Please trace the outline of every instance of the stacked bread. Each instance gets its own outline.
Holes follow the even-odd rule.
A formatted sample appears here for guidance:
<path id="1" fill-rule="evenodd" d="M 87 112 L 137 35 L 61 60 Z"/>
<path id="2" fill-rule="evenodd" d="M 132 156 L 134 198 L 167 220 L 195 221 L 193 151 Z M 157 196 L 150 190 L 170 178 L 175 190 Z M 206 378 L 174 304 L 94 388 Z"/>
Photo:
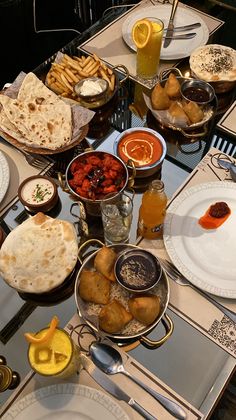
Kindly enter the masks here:
<path id="1" fill-rule="evenodd" d="M 11 136 L 19 142 L 31 147 L 37 147 L 55 150 L 69 144 L 72 138 L 72 117 L 71 106 L 66 103 L 40 81 L 34 73 L 28 73 L 24 79 L 18 93 L 17 98 L 14 99 L 4 94 L 0 94 L 0 129 L 5 133 Z"/>

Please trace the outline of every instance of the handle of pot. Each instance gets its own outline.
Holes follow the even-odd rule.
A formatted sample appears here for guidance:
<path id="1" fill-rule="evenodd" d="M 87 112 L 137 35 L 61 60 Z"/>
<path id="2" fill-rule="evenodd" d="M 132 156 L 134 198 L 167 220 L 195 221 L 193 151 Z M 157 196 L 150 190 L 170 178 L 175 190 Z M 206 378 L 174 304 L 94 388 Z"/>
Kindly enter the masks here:
<path id="1" fill-rule="evenodd" d="M 183 76 L 182 72 L 177 68 L 173 67 L 172 68 L 164 69 L 160 72 L 159 77 L 159 81 L 161 82 L 165 79 L 166 79 L 168 74 L 172 72 L 177 73 L 178 76 L 183 77 Z"/>
<path id="2" fill-rule="evenodd" d="M 128 180 L 128 189 L 129 187 L 132 191 L 132 187 L 134 186 L 134 179 L 136 176 L 136 168 L 134 163 L 132 159 L 128 159 L 127 164 L 128 167 L 129 165 L 132 169 L 132 173 L 129 177 Z"/>
<path id="3" fill-rule="evenodd" d="M 203 127 L 203 131 L 199 133 L 192 133 L 192 134 L 185 131 L 185 130 L 180 128 L 179 130 L 181 133 L 182 134 L 187 138 L 193 138 L 193 139 L 205 136 L 207 134 L 208 130 L 207 125 L 206 125 L 204 126 Z"/>
<path id="4" fill-rule="evenodd" d="M 99 239 L 93 238 L 94 239 L 90 239 L 81 244 L 81 245 L 78 250 L 78 259 L 81 264 L 82 264 L 84 259 L 85 259 L 85 256 L 83 259 L 83 256 L 81 255 L 80 255 L 83 249 L 87 247 L 89 245 L 93 243 L 97 243 L 102 248 L 105 244 L 101 241 Z"/>
<path id="5" fill-rule="evenodd" d="M 70 214 L 75 217 L 78 218 L 79 221 L 74 223 L 76 223 L 79 224 L 81 228 L 82 232 L 85 236 L 87 236 L 89 235 L 89 231 L 88 224 L 86 220 L 86 213 L 84 204 L 80 201 L 77 202 L 73 203 L 72 202 L 70 209 Z M 79 207 L 80 214 L 78 216 L 77 214 L 73 212 L 73 210 L 75 207 Z"/>
<path id="6" fill-rule="evenodd" d="M 66 186 L 65 175 L 60 172 L 58 172 L 58 180 L 61 188 L 64 192 L 69 193 L 70 191 L 68 187 Z"/>
<path id="7" fill-rule="evenodd" d="M 119 81 L 120 84 L 124 83 L 129 77 L 130 73 L 129 75 L 129 69 L 128 71 L 127 67 L 122 64 L 117 64 L 117 65 L 113 67 L 113 70 L 117 69 L 118 71 L 120 67 L 122 70 L 123 68 L 123 70 L 125 74 L 124 78 Z"/>
<path id="8" fill-rule="evenodd" d="M 141 344 L 150 349 L 155 349 L 159 347 L 166 342 L 173 332 L 174 327 L 173 322 L 170 317 L 166 314 L 164 314 L 161 320 L 166 331 L 166 333 L 164 337 L 157 341 L 154 341 L 145 336 L 141 336 L 140 339 Z"/>

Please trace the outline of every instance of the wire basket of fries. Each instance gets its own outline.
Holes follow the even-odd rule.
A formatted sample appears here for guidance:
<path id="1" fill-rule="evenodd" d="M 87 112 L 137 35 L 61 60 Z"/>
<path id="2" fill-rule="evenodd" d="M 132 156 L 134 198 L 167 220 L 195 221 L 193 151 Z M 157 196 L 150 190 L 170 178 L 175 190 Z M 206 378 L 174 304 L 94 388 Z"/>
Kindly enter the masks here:
<path id="1" fill-rule="evenodd" d="M 47 74 L 45 82 L 48 87 L 60 96 L 75 100 L 75 101 L 88 108 L 96 108 L 101 106 L 108 102 L 115 94 L 122 83 L 130 76 L 127 68 L 121 64 L 119 64 L 112 68 L 109 67 L 95 54 L 87 56 L 87 57 L 83 55 L 79 57 L 75 56 L 71 57 L 69 55 L 59 52 L 48 73 Z M 93 78 L 100 78 L 107 82 L 108 88 L 104 95 L 99 96 L 96 100 L 92 101 L 91 100 L 87 101 L 78 95 L 75 88 L 81 81 Z M 119 80 L 117 72 L 116 72 L 120 67 L 125 75 L 123 79 Z"/>

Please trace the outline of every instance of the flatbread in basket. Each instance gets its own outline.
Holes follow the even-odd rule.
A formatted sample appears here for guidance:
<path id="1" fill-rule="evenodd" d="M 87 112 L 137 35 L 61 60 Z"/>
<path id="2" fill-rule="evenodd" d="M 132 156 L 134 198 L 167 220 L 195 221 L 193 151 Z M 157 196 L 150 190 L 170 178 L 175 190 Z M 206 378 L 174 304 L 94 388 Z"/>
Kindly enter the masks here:
<path id="1" fill-rule="evenodd" d="M 45 149 L 51 151 L 59 151 L 74 145 L 75 140 L 80 137 L 81 131 L 84 132 L 83 127 L 87 125 L 94 115 L 93 111 L 88 110 L 80 106 L 69 103 L 59 97 L 44 85 L 33 72 L 26 75 L 22 72 L 10 88 L 0 95 L 0 130 L 7 135 L 6 140 L 11 142 L 8 135 L 24 146 L 31 148 L 37 152 L 37 149 Z"/>

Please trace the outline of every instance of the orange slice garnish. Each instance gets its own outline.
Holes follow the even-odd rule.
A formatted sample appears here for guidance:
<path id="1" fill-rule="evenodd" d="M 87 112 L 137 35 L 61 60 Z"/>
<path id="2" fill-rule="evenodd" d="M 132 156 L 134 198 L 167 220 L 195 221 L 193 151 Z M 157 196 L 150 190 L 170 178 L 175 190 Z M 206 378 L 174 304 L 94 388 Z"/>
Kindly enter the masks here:
<path id="1" fill-rule="evenodd" d="M 151 36 L 152 32 L 152 22 L 146 19 L 141 19 L 143 20 L 138 20 L 134 25 L 132 29 L 132 37 L 136 47 L 140 49 L 145 47 L 147 44 Z"/>
<path id="2" fill-rule="evenodd" d="M 59 320 L 57 316 L 54 316 L 51 321 L 49 327 L 49 328 L 46 333 L 42 337 L 38 337 L 37 339 L 36 334 L 30 333 L 25 333 L 24 335 L 26 339 L 29 343 L 38 344 L 44 343 L 48 341 L 53 335 L 56 328 L 59 323 Z"/>

